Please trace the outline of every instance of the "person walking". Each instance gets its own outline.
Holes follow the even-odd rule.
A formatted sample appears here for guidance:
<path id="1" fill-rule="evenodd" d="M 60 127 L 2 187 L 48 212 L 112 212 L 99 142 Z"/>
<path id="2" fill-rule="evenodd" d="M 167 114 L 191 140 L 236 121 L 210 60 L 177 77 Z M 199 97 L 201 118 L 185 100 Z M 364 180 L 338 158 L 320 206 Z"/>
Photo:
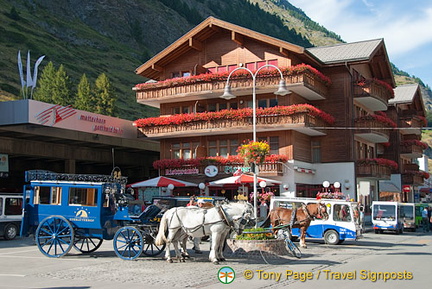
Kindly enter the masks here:
<path id="1" fill-rule="evenodd" d="M 423 207 L 425 208 L 422 211 L 422 218 L 423 232 L 429 232 L 429 211 L 427 207 Z"/>

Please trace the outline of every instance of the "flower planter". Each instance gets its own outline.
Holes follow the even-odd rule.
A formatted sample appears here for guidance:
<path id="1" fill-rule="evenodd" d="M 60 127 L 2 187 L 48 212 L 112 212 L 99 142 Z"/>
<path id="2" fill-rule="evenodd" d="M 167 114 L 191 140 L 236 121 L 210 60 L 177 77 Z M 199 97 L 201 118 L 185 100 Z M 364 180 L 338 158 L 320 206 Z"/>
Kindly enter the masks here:
<path id="1" fill-rule="evenodd" d="M 251 258 L 261 258 L 263 255 L 266 258 L 279 258 L 287 256 L 287 251 L 284 240 L 277 239 L 263 240 L 244 240 L 228 239 L 227 244 L 229 248 L 232 252 L 232 255 L 236 257 Z"/>

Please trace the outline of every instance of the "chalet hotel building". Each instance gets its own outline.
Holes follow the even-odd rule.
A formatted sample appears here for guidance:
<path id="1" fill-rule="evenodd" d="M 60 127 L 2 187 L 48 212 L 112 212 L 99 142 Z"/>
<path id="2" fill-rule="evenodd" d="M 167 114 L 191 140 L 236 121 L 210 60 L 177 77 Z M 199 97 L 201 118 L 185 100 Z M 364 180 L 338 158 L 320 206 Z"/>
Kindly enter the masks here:
<path id="1" fill-rule="evenodd" d="M 239 171 L 247 173 L 251 169 L 236 158 L 238 146 L 253 137 L 253 118 L 252 103 L 256 102 L 256 139 L 269 142 L 271 154 L 259 168 L 258 176 L 280 181 L 281 185 L 258 188 L 273 191 L 277 194 L 301 197 L 315 197 L 319 191 L 339 191 L 349 198 L 366 203 L 376 200 L 397 200 L 411 202 L 418 197 L 419 186 L 423 185 L 427 173 L 420 170 L 416 160 L 421 157 L 426 145 L 421 142 L 421 129 L 425 124 L 425 111 L 419 87 L 415 85 L 396 87 L 383 38 L 323 47 L 304 48 L 215 18 L 209 17 L 172 44 L 136 69 L 137 74 L 143 76 L 143 83 L 135 85 L 137 103 L 160 108 L 160 117 L 136 120 L 134 124 L 148 139 L 160 141 L 160 160 L 153 164 L 160 174 L 206 185 L 203 193 L 213 195 L 225 195 L 229 198 L 236 198 L 251 192 L 251 188 L 237 185 L 218 187 L 208 185 L 212 181 L 230 176 Z M 285 81 L 289 94 L 276 95 L 281 78 Z M 228 100 L 222 97 L 227 83 L 236 97 Z M 174 189 L 174 193 L 181 194 L 186 192 Z M 239 69 L 232 71 L 240 66 L 249 70 Z M 209 166 L 214 170 L 207 174 Z"/>

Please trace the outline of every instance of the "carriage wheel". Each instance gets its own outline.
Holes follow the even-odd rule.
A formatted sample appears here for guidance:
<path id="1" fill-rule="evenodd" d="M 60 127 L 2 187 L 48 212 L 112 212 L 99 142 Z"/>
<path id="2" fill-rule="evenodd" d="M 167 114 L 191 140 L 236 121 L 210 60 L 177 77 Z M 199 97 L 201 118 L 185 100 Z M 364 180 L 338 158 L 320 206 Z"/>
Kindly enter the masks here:
<path id="1" fill-rule="evenodd" d="M 99 238 L 93 237 L 85 237 L 81 235 L 77 234 L 75 237 L 74 244 L 74 248 L 79 251 L 85 254 L 91 253 L 97 250 L 101 245 L 103 241 L 104 240 Z"/>
<path id="2" fill-rule="evenodd" d="M 123 227 L 118 230 L 114 236 L 114 249 L 117 256 L 125 260 L 133 260 L 140 256 L 143 250 L 143 241 L 144 243 L 143 237 L 141 233 L 137 228 L 131 227 Z"/>
<path id="3" fill-rule="evenodd" d="M 37 228 L 35 237 L 37 245 L 40 251 L 45 255 L 49 257 L 61 257 L 67 254 L 71 249 L 74 243 L 74 231 L 72 225 L 65 217 L 61 216 L 49 216 L 42 221 Z"/>
<path id="4" fill-rule="evenodd" d="M 155 239 L 157 234 L 157 230 L 151 229 L 149 230 L 144 232 L 144 242 L 143 251 L 144 255 L 151 257 L 159 255 L 165 249 L 166 245 L 159 246 L 155 245 Z"/>

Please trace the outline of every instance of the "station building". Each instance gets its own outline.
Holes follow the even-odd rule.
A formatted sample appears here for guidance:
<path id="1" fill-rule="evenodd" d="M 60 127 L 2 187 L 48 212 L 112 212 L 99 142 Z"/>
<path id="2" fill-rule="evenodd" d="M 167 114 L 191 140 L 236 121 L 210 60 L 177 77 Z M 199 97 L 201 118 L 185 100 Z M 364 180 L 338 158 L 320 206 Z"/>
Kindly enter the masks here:
<path id="1" fill-rule="evenodd" d="M 47 170 L 59 173 L 99 174 L 110 175 L 114 168 L 120 169 L 123 176 L 128 177 L 128 182 L 135 182 L 150 178 L 159 174 L 153 168 L 152 163 L 159 158 L 159 142 L 143 138 L 131 121 L 88 112 L 67 107 L 27 99 L 14 101 L 0 102 L 0 192 L 21 192 L 24 181 L 25 170 Z"/>

